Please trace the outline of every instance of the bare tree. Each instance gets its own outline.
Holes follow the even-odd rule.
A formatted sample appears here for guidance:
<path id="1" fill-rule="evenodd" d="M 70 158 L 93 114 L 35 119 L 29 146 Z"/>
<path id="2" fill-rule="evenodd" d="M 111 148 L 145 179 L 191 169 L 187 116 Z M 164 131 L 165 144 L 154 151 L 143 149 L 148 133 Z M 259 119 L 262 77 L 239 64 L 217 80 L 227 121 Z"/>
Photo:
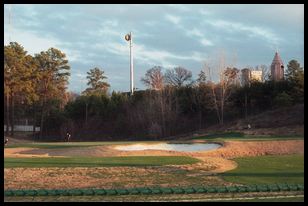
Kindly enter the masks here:
<path id="1" fill-rule="evenodd" d="M 167 70 L 165 74 L 165 81 L 168 85 L 177 86 L 175 87 L 180 87 L 184 85 L 192 82 L 192 72 L 182 67 L 177 67 L 172 70 Z"/>
<path id="2" fill-rule="evenodd" d="M 270 71 L 268 66 L 266 65 L 260 65 L 259 69 L 260 68 L 262 72 L 262 81 L 265 81 L 270 79 Z"/>
<path id="3" fill-rule="evenodd" d="M 154 66 L 154 67 L 146 71 L 145 77 L 141 78 L 141 80 L 145 85 L 151 89 L 157 90 L 161 90 L 163 87 L 164 86 L 163 83 L 164 78 L 162 72 L 161 73 L 162 67 L 158 66 Z"/>
<path id="4" fill-rule="evenodd" d="M 224 116 L 225 104 L 228 99 L 231 95 L 232 91 L 232 87 L 237 85 L 238 83 L 238 75 L 239 71 L 237 68 L 233 67 L 226 67 L 225 61 L 225 57 L 224 53 L 220 53 L 220 55 L 218 59 L 218 63 L 215 67 L 216 70 L 219 71 L 219 82 L 220 83 L 216 84 L 212 81 L 212 73 L 211 69 L 213 68 L 207 64 L 205 64 L 205 69 L 209 70 L 209 75 L 210 83 L 212 91 L 212 98 L 214 107 L 217 113 L 217 116 L 220 124 L 224 124 Z M 235 62 L 234 64 L 231 65 L 235 65 Z"/>

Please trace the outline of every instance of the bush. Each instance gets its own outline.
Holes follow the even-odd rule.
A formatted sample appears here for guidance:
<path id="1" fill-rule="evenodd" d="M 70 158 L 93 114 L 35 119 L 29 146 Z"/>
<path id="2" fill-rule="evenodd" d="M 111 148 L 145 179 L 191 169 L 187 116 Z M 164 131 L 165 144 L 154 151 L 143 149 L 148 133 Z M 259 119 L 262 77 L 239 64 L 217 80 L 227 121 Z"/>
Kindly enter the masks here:
<path id="1" fill-rule="evenodd" d="M 13 196 L 14 194 L 12 190 L 6 190 L 8 191 L 4 191 L 4 196 Z"/>
<path id="2" fill-rule="evenodd" d="M 139 191 L 141 194 L 150 194 L 153 192 L 148 188 L 140 188 Z"/>
<path id="3" fill-rule="evenodd" d="M 124 189 L 118 189 L 116 190 L 119 195 L 125 195 L 129 194 L 128 190 Z"/>
<path id="4" fill-rule="evenodd" d="M 267 185 L 258 185 L 257 187 L 257 191 L 260 192 L 265 192 L 270 191 L 270 190 Z"/>
<path id="5" fill-rule="evenodd" d="M 38 193 L 34 190 L 24 190 L 25 194 L 25 196 L 36 196 L 37 194 Z"/>
<path id="6" fill-rule="evenodd" d="M 185 188 L 184 190 L 186 194 L 192 194 L 196 192 L 193 188 Z"/>
<path id="7" fill-rule="evenodd" d="M 278 185 L 277 185 L 280 190 L 283 191 L 289 191 L 289 188 L 287 184 L 280 184 Z"/>
<path id="8" fill-rule="evenodd" d="M 194 189 L 196 192 L 197 193 L 204 193 L 208 191 L 203 187 L 194 187 Z"/>
<path id="9" fill-rule="evenodd" d="M 213 193 L 217 192 L 217 189 L 214 187 L 208 187 L 210 188 L 206 188 L 206 191 L 209 193 Z"/>
<path id="10" fill-rule="evenodd" d="M 216 188 L 218 193 L 224 193 L 228 192 L 227 188 L 225 187 L 218 187 Z"/>
<path id="11" fill-rule="evenodd" d="M 233 186 L 229 186 L 231 187 L 227 187 L 228 192 L 237 192 L 238 190 L 238 188 Z"/>
<path id="12" fill-rule="evenodd" d="M 128 189 L 129 194 L 133 195 L 140 194 L 139 190 L 137 189 L 133 189 L 135 188 L 131 189 Z"/>
<path id="13" fill-rule="evenodd" d="M 173 191 L 169 188 L 162 188 L 161 190 L 163 194 L 172 194 Z"/>
<path id="14" fill-rule="evenodd" d="M 182 194 L 186 192 L 181 188 L 171 188 L 173 192 L 173 193 L 178 194 Z"/>
<path id="15" fill-rule="evenodd" d="M 269 187 L 270 191 L 280 191 L 280 188 L 276 185 L 270 185 Z"/>
<path id="16" fill-rule="evenodd" d="M 106 193 L 107 192 L 103 189 L 97 189 L 95 190 L 94 191 L 95 195 L 105 195 Z"/>
<path id="17" fill-rule="evenodd" d="M 298 184 L 297 183 L 298 190 L 303 191 L 304 191 L 304 185 Z"/>
<path id="18" fill-rule="evenodd" d="M 278 94 L 274 99 L 274 105 L 278 107 L 292 106 L 290 105 L 292 105 L 292 101 L 293 101 L 292 97 L 285 92 L 283 90 L 283 92 Z"/>
<path id="19" fill-rule="evenodd" d="M 69 194 L 73 196 L 78 196 L 83 195 L 83 191 L 81 190 L 75 189 L 73 189 L 69 191 Z"/>
<path id="20" fill-rule="evenodd" d="M 49 193 L 45 190 L 37 190 L 37 195 L 40 196 L 47 196 L 48 194 Z"/>

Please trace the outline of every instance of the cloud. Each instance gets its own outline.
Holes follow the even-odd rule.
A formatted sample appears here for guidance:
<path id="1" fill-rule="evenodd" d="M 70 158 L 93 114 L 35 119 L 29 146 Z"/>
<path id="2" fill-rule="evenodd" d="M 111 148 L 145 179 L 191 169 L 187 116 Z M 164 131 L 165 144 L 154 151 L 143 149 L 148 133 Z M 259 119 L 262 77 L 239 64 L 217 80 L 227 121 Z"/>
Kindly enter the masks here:
<path id="1" fill-rule="evenodd" d="M 203 37 L 203 35 L 201 31 L 195 28 L 191 29 L 193 30 L 189 30 L 185 33 L 189 36 Z"/>
<path id="2" fill-rule="evenodd" d="M 207 46 L 213 46 L 213 43 L 209 40 L 205 38 L 202 38 L 200 41 L 202 45 Z"/>
<path id="3" fill-rule="evenodd" d="M 253 37 L 258 36 L 256 37 L 261 37 L 267 40 L 268 42 L 276 44 L 282 40 L 280 37 L 268 29 L 262 27 L 246 25 L 242 24 L 243 23 L 229 21 L 223 20 L 207 20 L 206 22 L 211 25 L 220 29 L 226 30 L 230 32 L 234 32 L 238 33 L 245 32 L 248 36 Z"/>
<path id="4" fill-rule="evenodd" d="M 176 25 L 178 25 L 180 22 L 181 18 L 177 16 L 168 14 L 164 17 L 168 20 L 168 21 Z"/>
<path id="5" fill-rule="evenodd" d="M 205 37 L 205 36 L 199 29 L 193 28 L 192 30 L 184 29 L 184 28 L 182 29 L 186 31 L 186 35 L 198 40 L 203 46 L 214 46 L 214 43 L 212 41 Z"/>

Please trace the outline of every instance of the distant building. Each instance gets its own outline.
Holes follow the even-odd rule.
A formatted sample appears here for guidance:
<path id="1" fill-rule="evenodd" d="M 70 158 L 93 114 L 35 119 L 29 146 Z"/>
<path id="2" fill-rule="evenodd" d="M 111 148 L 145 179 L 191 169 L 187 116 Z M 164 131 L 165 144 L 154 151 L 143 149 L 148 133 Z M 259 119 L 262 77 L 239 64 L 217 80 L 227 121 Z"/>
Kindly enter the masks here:
<path id="1" fill-rule="evenodd" d="M 284 78 L 284 66 L 279 54 L 277 53 L 279 52 L 276 52 L 273 60 L 271 66 L 271 79 L 275 81 L 283 80 Z"/>
<path id="2" fill-rule="evenodd" d="M 250 85 L 248 84 L 252 81 L 257 81 L 262 82 L 263 80 L 262 75 L 263 77 L 263 72 L 260 70 L 253 70 L 246 68 L 241 70 L 242 73 L 241 78 L 241 85 L 243 86 Z"/>
<path id="3" fill-rule="evenodd" d="M 241 78 L 241 82 L 242 86 L 244 86 L 249 85 L 250 79 L 250 74 L 251 76 L 250 69 L 246 68 L 244 69 L 242 69 L 241 72 L 242 73 Z"/>
<path id="4" fill-rule="evenodd" d="M 250 80 L 262 82 L 263 81 L 262 78 L 263 74 L 261 70 L 252 70 L 250 76 Z"/>

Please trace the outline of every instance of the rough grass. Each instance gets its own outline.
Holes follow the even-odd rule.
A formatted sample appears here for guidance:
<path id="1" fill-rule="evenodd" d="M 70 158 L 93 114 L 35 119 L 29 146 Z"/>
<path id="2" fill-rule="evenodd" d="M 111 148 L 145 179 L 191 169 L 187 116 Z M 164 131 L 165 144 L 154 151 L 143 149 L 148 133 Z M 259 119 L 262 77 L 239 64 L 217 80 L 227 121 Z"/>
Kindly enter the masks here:
<path id="1" fill-rule="evenodd" d="M 56 158 L 52 157 L 42 158 L 4 158 L 4 168 L 23 167 L 30 168 L 47 167 L 107 167 L 130 166 L 151 166 L 174 165 L 191 164 L 199 162 L 200 160 L 191 157 L 183 156 L 129 156 L 125 157 L 92 157 L 64 158 Z"/>
<path id="2" fill-rule="evenodd" d="M 259 156 L 255 157 L 235 158 L 234 160 L 238 163 L 238 167 L 235 169 L 222 174 L 223 177 L 226 181 L 243 184 L 264 184 L 287 183 L 304 183 L 304 155 L 282 155 L 280 156 L 276 155 L 274 156 Z"/>

